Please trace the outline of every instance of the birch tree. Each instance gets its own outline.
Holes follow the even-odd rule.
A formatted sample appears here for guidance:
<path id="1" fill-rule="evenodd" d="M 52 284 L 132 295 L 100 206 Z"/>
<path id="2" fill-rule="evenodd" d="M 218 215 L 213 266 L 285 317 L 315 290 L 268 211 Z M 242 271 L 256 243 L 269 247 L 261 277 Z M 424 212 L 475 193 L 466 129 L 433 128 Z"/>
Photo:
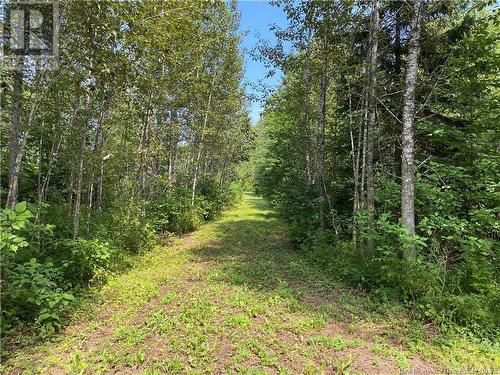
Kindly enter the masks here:
<path id="1" fill-rule="evenodd" d="M 414 159 L 415 139 L 415 94 L 417 83 L 418 65 L 418 61 L 420 49 L 420 35 L 423 0 L 415 0 L 413 7 L 413 13 L 406 71 L 403 109 L 402 120 L 403 125 L 402 134 L 402 162 L 401 185 L 401 218 L 409 236 L 415 236 L 415 209 L 414 205 L 415 199 L 415 163 Z M 414 260 L 416 255 L 416 250 L 414 244 L 405 249 L 405 257 L 409 260 Z"/>

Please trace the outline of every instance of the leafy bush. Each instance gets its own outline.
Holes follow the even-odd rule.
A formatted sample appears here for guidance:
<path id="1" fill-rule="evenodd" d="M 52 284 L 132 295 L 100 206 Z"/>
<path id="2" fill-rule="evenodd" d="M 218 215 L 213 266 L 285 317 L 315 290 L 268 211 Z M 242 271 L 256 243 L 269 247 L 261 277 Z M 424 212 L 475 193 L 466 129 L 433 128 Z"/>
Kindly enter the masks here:
<path id="1" fill-rule="evenodd" d="M 175 233 L 177 234 L 186 233 L 194 230 L 205 221 L 212 220 L 220 216 L 223 209 L 230 205 L 241 195 L 236 186 L 231 186 L 230 189 L 223 190 L 215 181 L 207 179 L 202 179 L 199 185 L 199 192 L 195 197 L 194 205 L 191 204 L 191 190 L 178 188 L 172 191 L 167 191 L 156 199 L 149 202 L 147 210 L 148 216 L 147 220 L 156 231 L 162 233 Z"/>
<path id="2" fill-rule="evenodd" d="M 9 209 L 5 209 L 0 212 L 0 249 L 2 256 L 2 264 L 4 260 L 3 257 L 11 255 L 12 253 L 16 253 L 18 249 L 29 246 L 24 237 L 18 235 L 17 233 L 26 226 L 28 221 L 33 215 L 27 208 L 26 202 L 21 202 L 16 205 L 14 210 Z"/>
<path id="3" fill-rule="evenodd" d="M 180 234 L 190 232 L 199 226 L 203 221 L 203 214 L 204 210 L 202 206 L 203 200 L 196 196 L 195 205 L 191 205 L 191 192 L 186 189 L 178 189 L 171 192 L 167 192 L 153 201 L 149 202 L 148 207 L 148 221 L 157 232 L 165 233 L 167 232 Z"/>
<path id="4" fill-rule="evenodd" d="M 219 183 L 210 179 L 203 179 L 200 184 L 200 194 L 202 197 L 203 216 L 204 220 L 212 220 L 218 218 L 224 209 L 234 203 L 242 194 L 242 193 L 238 185 L 232 184 L 229 189 L 222 189 Z"/>
<path id="5" fill-rule="evenodd" d="M 313 262 L 321 266 L 322 269 L 330 273 L 332 277 L 338 280 L 347 281 L 354 285 L 360 285 L 364 283 L 365 279 L 361 267 L 362 261 L 357 258 L 357 253 L 352 243 L 345 241 L 337 241 L 335 234 L 331 231 L 316 231 L 308 237 L 300 246 L 301 250 L 305 256 Z"/>
<path id="6" fill-rule="evenodd" d="M 113 269 L 119 255 L 116 249 L 111 247 L 109 243 L 96 240 L 79 239 L 75 240 L 66 239 L 57 242 L 56 247 L 61 263 L 60 267 L 65 281 L 74 283 L 72 285 L 89 285 L 90 283 L 104 280 L 108 271 Z"/>
<path id="7" fill-rule="evenodd" d="M 139 254 L 144 252 L 153 247 L 156 242 L 156 235 L 154 229 L 146 220 L 142 207 L 145 203 L 141 201 L 131 201 L 117 207 L 104 224 L 103 232 L 100 236 L 111 242 L 114 247 L 124 250 L 132 254 Z"/>
<path id="8" fill-rule="evenodd" d="M 21 202 L 16 205 L 14 210 L 5 209 L 0 212 L 0 238 L 2 285 L 2 324 L 2 329 L 9 329 L 19 321 L 30 321 L 34 320 L 42 335 L 48 335 L 58 330 L 61 326 L 61 318 L 68 303 L 74 299 L 73 295 L 65 292 L 58 286 L 57 281 L 61 279 L 58 269 L 50 262 L 39 263 L 35 257 L 26 262 L 18 261 L 23 256 L 18 256 L 17 251 L 22 248 L 28 248 L 29 244 L 20 233 L 27 225 L 29 219 L 33 217 L 32 213 L 27 208 L 26 202 Z"/>
<path id="9" fill-rule="evenodd" d="M 56 281 L 60 276 L 57 269 L 49 262 L 41 264 L 34 257 L 30 261 L 23 264 L 18 264 L 6 271 L 6 279 L 8 283 L 4 293 L 6 309 L 5 313 L 8 318 L 7 322 L 19 320 L 26 321 L 34 320 L 42 335 L 46 336 L 58 331 L 61 327 L 61 320 L 65 309 L 70 301 L 74 300 L 74 296 L 58 287 Z"/>

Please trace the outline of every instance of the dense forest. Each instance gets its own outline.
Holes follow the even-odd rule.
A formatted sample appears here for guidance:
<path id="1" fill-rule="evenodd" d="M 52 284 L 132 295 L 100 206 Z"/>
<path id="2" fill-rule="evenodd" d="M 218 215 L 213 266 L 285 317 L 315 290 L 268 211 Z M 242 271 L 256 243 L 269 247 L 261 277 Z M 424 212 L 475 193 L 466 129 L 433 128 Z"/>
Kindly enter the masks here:
<path id="1" fill-rule="evenodd" d="M 96 2 L 67 2 L 60 8 L 60 61 L 57 69 L 36 69 L 26 57 L 21 69 L 3 72 L 1 148 L 2 156 L 2 200 L 6 208 L 1 214 L 2 274 L 2 324 L 5 332 L 20 321 L 33 322 L 47 335 L 60 328 L 61 311 L 73 298 L 72 291 L 97 283 L 107 270 L 124 263 L 123 254 L 138 254 L 151 247 L 158 234 L 167 240 L 169 233 L 185 233 L 219 214 L 224 206 L 236 197 L 238 191 L 233 185 L 238 161 L 245 159 L 251 145 L 250 126 L 241 85 L 242 59 L 239 53 L 235 10 L 224 3 L 168 2 L 161 1 L 131 2 L 100 1 Z"/>
<path id="2" fill-rule="evenodd" d="M 408 2 L 375 0 L 370 2 L 279 2 L 286 12 L 291 26 L 275 30 L 280 43 L 276 46 L 264 45 L 260 47 L 261 56 L 269 65 L 281 68 L 285 73 L 282 87 L 267 101 L 265 111 L 257 128 L 260 135 L 252 162 L 257 168 L 255 178 L 258 191 L 269 198 L 290 225 L 292 236 L 307 256 L 313 257 L 351 284 L 373 291 L 380 299 L 396 299 L 408 304 L 418 317 L 444 326 L 459 325 L 487 335 L 498 332 L 500 303 L 498 243 L 499 119 L 499 13 L 489 1 L 418 1 Z M 292 54 L 283 53 L 286 42 L 294 46 Z"/>
<path id="3" fill-rule="evenodd" d="M 1 70 L 0 231 L 2 356 L 37 339 L 51 340 L 108 281 L 135 269 L 144 257 L 168 246 L 211 221 L 219 220 L 227 208 L 253 214 L 238 233 L 238 219 L 209 236 L 230 239 L 217 271 L 207 272 L 206 283 L 215 280 L 230 269 L 242 272 L 227 278 L 236 284 L 263 290 L 268 278 L 277 294 L 251 311 L 249 321 L 268 310 L 273 313 L 280 299 L 291 298 L 287 313 L 299 312 L 300 298 L 284 287 L 292 284 L 278 270 L 297 266 L 324 289 L 339 285 L 363 296 L 380 310 L 394 308 L 427 332 L 464 336 L 475 345 L 472 357 L 481 351 L 498 365 L 498 328 L 500 324 L 499 232 L 500 126 L 500 13 L 495 0 L 414 0 L 270 1 L 285 13 L 288 24 L 271 26 L 276 43 L 261 41 L 251 56 L 284 75 L 278 88 L 268 95 L 258 124 L 251 125 L 248 96 L 243 83 L 244 65 L 237 3 L 218 1 L 61 1 L 57 66 L 40 68 L 28 57 L 19 59 L 17 68 Z M 277 250 L 279 225 L 271 212 L 254 213 L 249 191 L 267 200 L 286 226 L 291 250 Z M 227 373 L 223 367 L 200 367 L 194 343 L 195 354 L 186 359 L 185 373 Z M 191 325 L 178 322 L 198 335 L 216 332 L 205 327 L 209 308 Z M 246 269 L 225 265 L 236 252 L 257 251 L 245 259 Z M 301 338 L 301 345 L 338 345 L 325 340 Z M 288 264 L 270 267 L 272 255 L 293 259 Z M 348 365 L 327 363 L 338 374 L 347 374 Z M 250 323 L 232 322 L 226 327 L 249 327 Z M 255 324 L 273 332 L 265 318 Z M 140 367 L 146 355 L 130 358 Z M 313 282 L 298 295 L 313 293 Z M 203 355 L 214 358 L 203 340 Z M 160 263 L 150 262 L 148 267 L 159 272 Z M 264 230 L 260 220 L 271 223 L 272 229 Z M 175 373 L 171 367 L 151 373 Z M 278 364 L 272 373 L 300 373 L 282 371 Z M 248 278 L 251 269 L 259 281 Z"/>

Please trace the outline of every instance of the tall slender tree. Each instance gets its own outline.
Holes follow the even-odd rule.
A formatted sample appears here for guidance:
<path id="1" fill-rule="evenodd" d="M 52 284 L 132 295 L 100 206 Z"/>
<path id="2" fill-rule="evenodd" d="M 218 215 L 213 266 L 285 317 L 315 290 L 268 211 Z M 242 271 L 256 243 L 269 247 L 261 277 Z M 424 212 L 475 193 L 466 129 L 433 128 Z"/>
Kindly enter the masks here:
<path id="1" fill-rule="evenodd" d="M 368 86 L 367 113 L 366 140 L 366 203 L 368 214 L 368 224 L 370 231 L 373 231 L 375 209 L 374 190 L 374 132 L 376 120 L 376 79 L 378 55 L 379 25 L 379 0 L 374 0 L 372 3 L 372 10 L 370 40 L 370 46 L 368 70 Z M 368 247 L 371 251 L 374 247 L 373 237 L 371 234 L 368 239 Z"/>
<path id="2" fill-rule="evenodd" d="M 417 85 L 418 61 L 420 50 L 420 36 L 423 0 L 415 0 L 413 7 L 413 12 L 409 45 L 405 84 L 402 123 L 403 123 L 402 136 L 402 162 L 401 185 L 401 217 L 408 234 L 413 237 L 416 233 L 415 222 L 415 155 L 415 93 Z M 405 251 L 405 257 L 409 260 L 415 259 L 416 253 L 415 245 L 410 245 Z"/>

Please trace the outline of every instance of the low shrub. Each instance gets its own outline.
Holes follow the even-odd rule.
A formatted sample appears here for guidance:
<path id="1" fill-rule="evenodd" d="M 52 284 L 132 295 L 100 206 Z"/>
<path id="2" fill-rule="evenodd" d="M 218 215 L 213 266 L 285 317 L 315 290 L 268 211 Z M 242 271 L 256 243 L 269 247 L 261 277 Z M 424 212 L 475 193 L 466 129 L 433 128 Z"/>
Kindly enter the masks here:
<path id="1" fill-rule="evenodd" d="M 148 222 L 157 232 L 166 233 L 175 233 L 180 234 L 190 232 L 199 226 L 203 221 L 203 215 L 204 209 L 202 206 L 203 200 L 197 196 L 194 205 L 191 204 L 191 192 L 187 189 L 176 189 L 175 191 L 167 192 L 156 199 L 148 203 Z"/>
<path id="2" fill-rule="evenodd" d="M 119 257 L 119 252 L 107 242 L 103 242 L 98 240 L 88 240 L 79 238 L 75 240 L 68 239 L 62 240 L 57 242 L 55 248 L 59 255 L 60 268 L 62 273 L 63 279 L 73 285 L 79 285 L 88 286 L 92 283 L 101 282 L 106 278 L 107 272 L 115 268 Z"/>
<path id="3" fill-rule="evenodd" d="M 130 254 L 138 254 L 143 253 L 153 247 L 157 240 L 155 229 L 146 219 L 144 210 L 145 202 L 141 201 L 131 201 L 118 205 L 112 212 L 104 222 L 104 228 L 101 228 L 101 233 L 96 233 L 100 238 L 111 243 L 113 247 L 118 248 Z"/>
<path id="4" fill-rule="evenodd" d="M 62 315 L 69 302 L 75 299 L 73 295 L 64 291 L 58 283 L 61 279 L 60 270 L 54 266 L 52 262 L 48 261 L 41 263 L 36 258 L 32 258 L 28 261 L 22 261 L 24 254 L 18 254 L 18 250 L 29 252 L 29 244 L 22 232 L 26 227 L 33 215 L 27 207 L 26 201 L 16 205 L 14 210 L 5 209 L 0 212 L 0 253 L 2 281 L 1 285 L 2 311 L 2 331 L 8 330 L 21 321 L 35 321 L 42 335 L 49 335 L 60 329 Z"/>
<path id="5" fill-rule="evenodd" d="M 16 264 L 5 271 L 5 280 L 6 286 L 2 295 L 3 299 L 4 313 L 6 318 L 4 323 L 9 327 L 15 322 L 22 321 L 28 322 L 33 320 L 36 322 L 35 327 L 39 328 L 41 335 L 46 336 L 52 334 L 60 329 L 62 316 L 69 303 L 74 300 L 74 296 L 59 287 L 56 281 L 61 279 L 58 269 L 50 262 L 40 263 L 33 257 L 31 260 L 22 264 Z"/>

